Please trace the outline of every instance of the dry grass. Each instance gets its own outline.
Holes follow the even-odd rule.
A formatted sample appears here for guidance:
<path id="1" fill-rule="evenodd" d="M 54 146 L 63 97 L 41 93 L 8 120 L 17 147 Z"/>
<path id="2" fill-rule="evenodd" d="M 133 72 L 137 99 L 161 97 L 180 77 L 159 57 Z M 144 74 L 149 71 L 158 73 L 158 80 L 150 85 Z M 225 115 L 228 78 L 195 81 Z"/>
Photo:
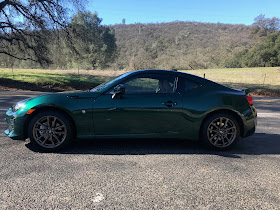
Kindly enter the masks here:
<path id="1" fill-rule="evenodd" d="M 0 69 L 0 79 L 4 79 L 12 81 L 33 83 L 39 85 L 60 85 L 63 87 L 69 87 L 73 84 L 76 84 L 71 87 L 75 88 L 82 84 L 87 84 L 87 87 L 93 85 L 93 86 L 112 78 L 128 71 L 117 71 L 108 69 L 106 70 L 79 70 L 79 75 L 77 70 L 55 70 L 33 69 L 15 69 L 13 74 L 11 69 Z M 280 69 L 277 67 L 266 67 L 264 68 L 253 68 L 231 69 L 214 69 L 181 71 L 203 77 L 204 73 L 207 79 L 223 84 L 236 88 L 256 88 L 256 92 L 265 93 L 273 92 L 280 95 Z"/>
<path id="2" fill-rule="evenodd" d="M 214 69 L 202 70 L 182 71 L 202 77 L 204 76 L 208 79 L 231 87 L 238 88 L 255 88 L 255 94 L 265 95 L 278 96 L 280 95 L 280 71 L 279 67 L 266 67 L 262 68 L 251 68 L 229 69 Z"/>
<path id="3" fill-rule="evenodd" d="M 70 74 L 89 75 L 107 77 L 114 77 L 127 72 L 128 71 L 121 70 L 117 70 L 119 71 L 109 69 L 101 70 L 66 70 L 48 69 L 13 69 L 14 73 L 16 74 L 21 73 L 19 74 L 26 73 L 30 73 L 35 74 L 40 73 L 40 74 L 44 73 L 47 77 L 47 74 Z M 10 74 L 11 72 L 12 74 L 12 69 L 2 68 L 0 68 L 0 76 L 1 76 L 6 73 Z"/>

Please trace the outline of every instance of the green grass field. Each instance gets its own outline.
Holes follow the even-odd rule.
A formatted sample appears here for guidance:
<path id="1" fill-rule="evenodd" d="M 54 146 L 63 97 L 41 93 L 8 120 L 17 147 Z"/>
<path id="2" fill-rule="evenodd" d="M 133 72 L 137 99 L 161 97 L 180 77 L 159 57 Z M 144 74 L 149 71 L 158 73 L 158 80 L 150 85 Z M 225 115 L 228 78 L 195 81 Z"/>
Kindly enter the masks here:
<path id="1" fill-rule="evenodd" d="M 0 69 L 0 89 L 24 89 L 28 90 L 51 91 L 59 91 L 77 89 L 90 89 L 104 82 L 108 81 L 112 78 L 122 73 L 123 72 L 119 72 L 115 73 L 110 71 L 94 71 L 79 71 L 79 73 L 74 71 L 54 70 L 30 69 L 14 69 L 12 72 L 12 69 Z"/>
<path id="2" fill-rule="evenodd" d="M 114 77 L 124 73 L 124 71 L 102 70 L 92 70 L 88 71 L 84 70 L 80 70 L 79 72 L 71 70 L 53 70 L 31 69 L 7 69 L 0 69 L 0 89 L 19 89 L 47 91 L 53 90 L 54 91 L 58 91 L 76 89 L 89 89 L 94 87 L 101 83 L 109 80 Z M 277 67 L 269 67 L 265 68 L 253 68 L 231 69 L 219 69 L 195 70 L 181 71 L 203 77 L 205 73 L 207 79 L 235 88 L 254 88 L 256 94 L 276 96 L 280 96 L 280 69 Z"/>

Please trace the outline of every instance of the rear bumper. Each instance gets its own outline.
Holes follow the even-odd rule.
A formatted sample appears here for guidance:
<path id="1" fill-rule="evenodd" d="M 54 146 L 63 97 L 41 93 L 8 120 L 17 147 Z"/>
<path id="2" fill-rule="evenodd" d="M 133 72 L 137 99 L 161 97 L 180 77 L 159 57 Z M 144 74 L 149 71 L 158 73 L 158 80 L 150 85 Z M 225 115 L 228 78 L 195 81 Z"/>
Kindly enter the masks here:
<path id="1" fill-rule="evenodd" d="M 251 117 L 247 118 L 244 122 L 244 131 L 242 137 L 247 137 L 253 135 L 255 132 L 257 124 L 257 112 L 254 106 L 251 106 L 252 113 Z"/>

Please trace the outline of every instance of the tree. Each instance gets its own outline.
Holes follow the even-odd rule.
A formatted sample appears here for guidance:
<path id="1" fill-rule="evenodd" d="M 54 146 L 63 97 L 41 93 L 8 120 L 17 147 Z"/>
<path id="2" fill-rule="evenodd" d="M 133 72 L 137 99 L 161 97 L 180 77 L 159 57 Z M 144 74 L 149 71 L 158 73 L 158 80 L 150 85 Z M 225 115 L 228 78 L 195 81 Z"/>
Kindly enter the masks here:
<path id="1" fill-rule="evenodd" d="M 110 27 L 104 26 L 101 25 L 102 19 L 98 17 L 97 13 L 85 12 L 78 12 L 78 14 L 73 17 L 70 26 L 69 25 L 71 35 L 74 39 L 72 51 L 75 59 L 80 65 L 84 65 L 83 68 L 92 68 L 94 69 L 98 67 L 101 68 L 105 67 L 106 65 L 114 60 L 116 53 L 116 42 L 114 32 Z"/>
<path id="2" fill-rule="evenodd" d="M 267 66 L 268 67 L 279 66 L 280 64 L 280 32 L 278 31 L 274 31 L 276 32 L 271 33 L 262 41 L 258 43 L 253 47 L 250 50 L 246 49 L 237 53 L 234 54 L 232 58 L 227 60 L 225 64 L 226 67 L 233 67 L 231 68 L 240 67 L 263 67 Z"/>
<path id="3" fill-rule="evenodd" d="M 225 60 L 225 67 L 228 68 L 242 68 L 243 66 L 242 67 L 243 63 L 243 60 L 244 56 L 248 53 L 248 49 L 244 49 L 244 50 L 238 52 L 233 55 L 232 57 Z"/>
<path id="4" fill-rule="evenodd" d="M 247 67 L 266 66 L 279 66 L 280 64 L 280 32 L 276 31 L 268 35 L 263 42 L 257 44 L 251 49 L 248 52 L 244 57 L 244 65 L 249 66 Z"/>
<path id="5" fill-rule="evenodd" d="M 261 37 L 266 36 L 270 33 L 276 31 L 280 29 L 280 19 L 275 17 L 271 18 L 265 18 L 265 15 L 261 14 L 254 19 L 254 23 L 252 25 L 250 32 L 253 35 L 257 35 Z"/>
<path id="6" fill-rule="evenodd" d="M 0 54 L 4 54 L 20 60 L 30 60 L 38 62 L 41 64 L 46 64 L 50 63 L 48 56 L 48 51 L 46 44 L 48 41 L 48 36 L 49 30 L 56 27 L 57 28 L 64 29 L 67 24 L 67 5 L 70 6 L 75 3 L 76 7 L 82 3 L 78 0 L 12 0 L 0 0 Z"/>

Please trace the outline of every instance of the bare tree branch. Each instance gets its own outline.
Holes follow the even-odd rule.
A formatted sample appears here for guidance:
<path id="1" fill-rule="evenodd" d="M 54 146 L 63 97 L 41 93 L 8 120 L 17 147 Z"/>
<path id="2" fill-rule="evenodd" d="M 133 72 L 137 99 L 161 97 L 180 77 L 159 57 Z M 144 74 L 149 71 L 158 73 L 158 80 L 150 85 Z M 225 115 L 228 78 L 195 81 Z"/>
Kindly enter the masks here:
<path id="1" fill-rule="evenodd" d="M 48 50 L 47 45 L 49 41 L 49 32 L 58 26 L 57 31 L 67 31 L 67 18 L 66 5 L 69 3 L 74 4 L 79 1 L 84 1 L 82 0 L 0 0 L 0 48 L 1 46 L 0 54 L 4 54 L 20 60 L 29 60 L 36 61 L 42 64 L 47 64 L 51 61 L 48 58 Z M 9 49 L 6 51 L 1 49 Z"/>
<path id="2" fill-rule="evenodd" d="M 36 62 L 37 62 L 37 61 L 31 58 L 18 57 L 10 53 L 4 51 L 0 51 L 1 54 L 5 54 L 16 59 L 23 60 L 30 60 Z"/>

